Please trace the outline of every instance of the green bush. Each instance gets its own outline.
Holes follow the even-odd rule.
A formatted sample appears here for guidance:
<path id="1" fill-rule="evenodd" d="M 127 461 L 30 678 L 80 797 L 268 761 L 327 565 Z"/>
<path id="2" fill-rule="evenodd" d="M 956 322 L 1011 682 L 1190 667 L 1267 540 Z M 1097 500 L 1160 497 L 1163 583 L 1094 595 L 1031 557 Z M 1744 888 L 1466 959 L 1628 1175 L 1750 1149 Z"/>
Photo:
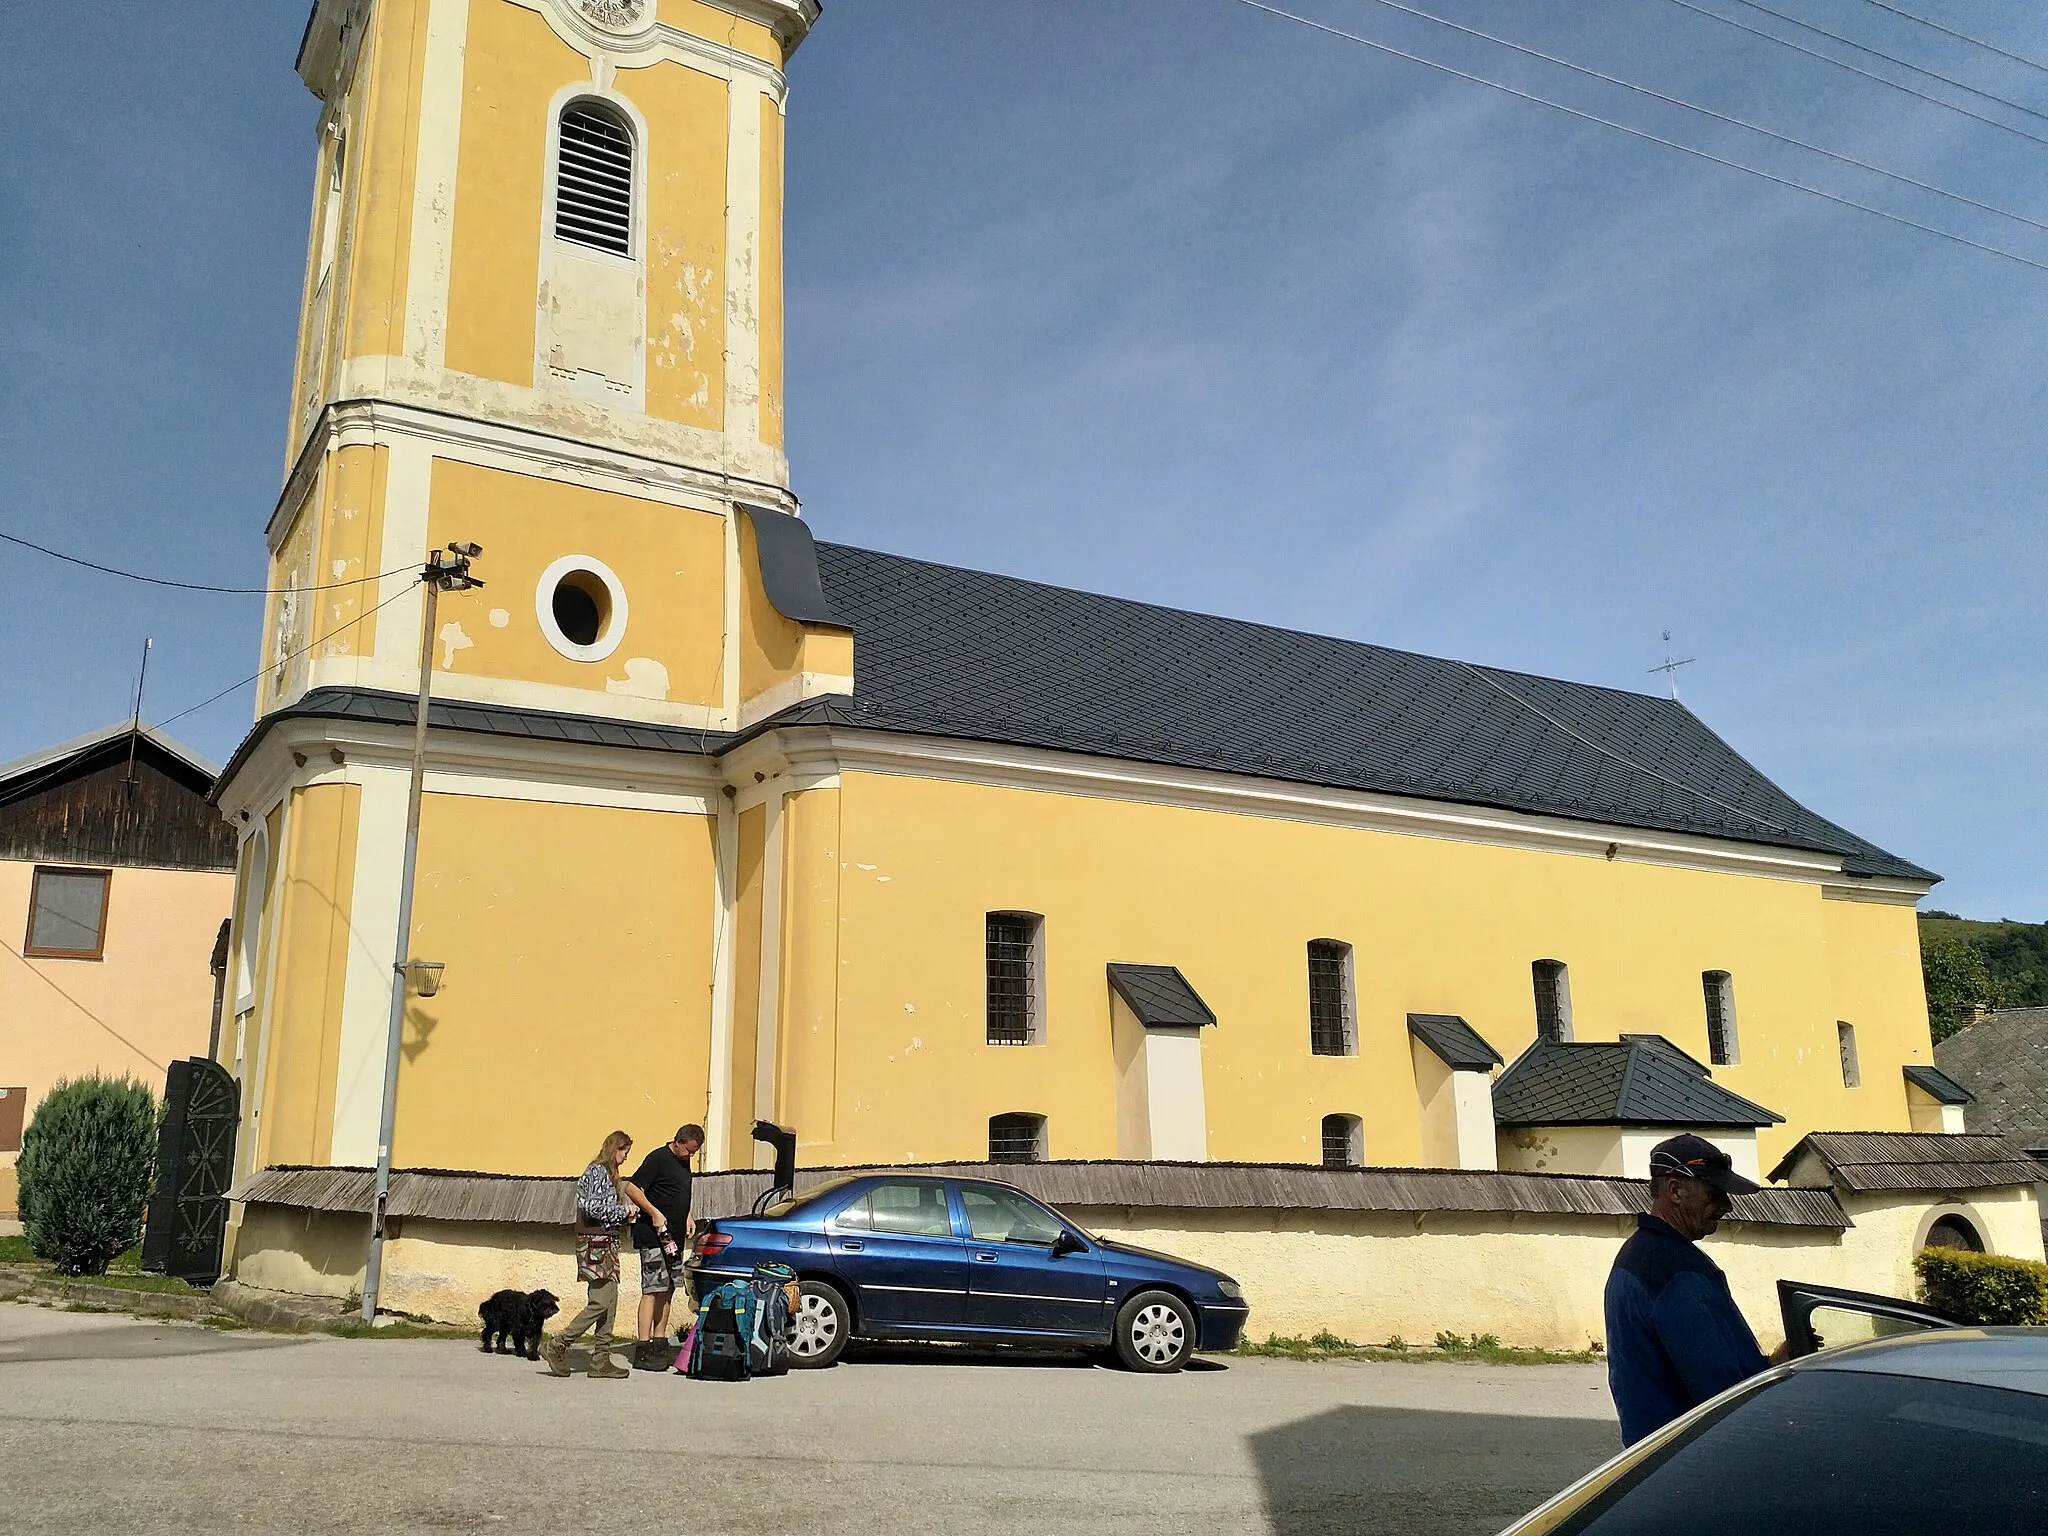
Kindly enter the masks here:
<path id="1" fill-rule="evenodd" d="M 38 1106 L 24 1134 L 17 1165 L 19 1214 L 32 1251 L 66 1275 L 102 1275 L 111 1261 L 139 1241 L 153 1181 L 158 1134 L 158 1106 L 149 1088 L 131 1080 L 94 1077 L 58 1083 Z"/>
<path id="2" fill-rule="evenodd" d="M 1986 1325 L 2048 1325 L 2048 1263 L 1931 1246 L 1914 1259 L 1921 1297 L 1927 1304 L 1969 1322 Z"/>

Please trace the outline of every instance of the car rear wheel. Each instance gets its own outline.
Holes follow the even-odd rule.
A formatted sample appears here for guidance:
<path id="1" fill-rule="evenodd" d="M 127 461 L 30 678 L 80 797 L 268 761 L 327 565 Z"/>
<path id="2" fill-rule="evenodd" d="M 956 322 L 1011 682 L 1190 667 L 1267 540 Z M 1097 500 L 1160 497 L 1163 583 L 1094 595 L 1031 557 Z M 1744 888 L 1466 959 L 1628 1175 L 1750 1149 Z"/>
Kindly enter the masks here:
<path id="1" fill-rule="evenodd" d="M 1118 1357 L 1128 1369 L 1146 1373 L 1165 1373 L 1180 1370 L 1194 1352 L 1196 1337 L 1194 1316 L 1185 1303 L 1166 1291 L 1147 1290 L 1129 1298 L 1118 1313 L 1114 1341 Z"/>
<path id="2" fill-rule="evenodd" d="M 843 1295 L 825 1281 L 801 1280 L 799 1306 L 790 1323 L 789 1340 L 790 1362 L 797 1369 L 821 1369 L 834 1365 L 843 1353 L 852 1333 L 850 1308 Z"/>

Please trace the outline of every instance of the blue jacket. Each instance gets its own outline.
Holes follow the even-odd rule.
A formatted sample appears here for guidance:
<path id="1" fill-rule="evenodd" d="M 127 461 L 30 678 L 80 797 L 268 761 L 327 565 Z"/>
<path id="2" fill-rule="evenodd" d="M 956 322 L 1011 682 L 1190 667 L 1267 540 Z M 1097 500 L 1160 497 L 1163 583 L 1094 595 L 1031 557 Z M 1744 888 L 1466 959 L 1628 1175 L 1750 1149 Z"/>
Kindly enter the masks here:
<path id="1" fill-rule="evenodd" d="M 1753 1334 L 1735 1304 L 1725 1275 L 1695 1244 L 1661 1219 L 1645 1214 L 1617 1257 L 1604 1292 L 1610 1389 L 1619 1415 L 1623 1445 L 1633 1444 L 1685 1412 L 1768 1366 Z"/>

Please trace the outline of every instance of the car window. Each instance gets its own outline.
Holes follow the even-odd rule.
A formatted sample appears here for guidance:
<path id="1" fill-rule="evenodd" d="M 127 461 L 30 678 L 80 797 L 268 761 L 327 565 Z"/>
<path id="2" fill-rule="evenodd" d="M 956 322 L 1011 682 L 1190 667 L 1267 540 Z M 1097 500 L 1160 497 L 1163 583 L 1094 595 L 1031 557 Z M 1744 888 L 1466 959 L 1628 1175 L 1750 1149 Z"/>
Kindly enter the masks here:
<path id="1" fill-rule="evenodd" d="M 851 1176 L 840 1176 L 799 1193 L 784 1192 L 762 1209 L 760 1214 L 765 1217 L 778 1219 L 792 1215 L 818 1203 L 834 1193 L 850 1181 Z"/>
<path id="2" fill-rule="evenodd" d="M 865 1198 L 871 1230 L 877 1233 L 925 1236 L 952 1236 L 952 1222 L 943 1187 L 935 1184 L 893 1182 L 874 1185 Z"/>
<path id="3" fill-rule="evenodd" d="M 1819 1349 L 1833 1348 L 1878 1338 L 1926 1331 L 1940 1325 L 1930 1321 L 1895 1317 L 1850 1306 L 1839 1306 L 1823 1303 L 1814 1307 L 1809 1316 L 1809 1324 Z"/>
<path id="4" fill-rule="evenodd" d="M 1575 1536 L 1724 1536 L 1731 1532 L 1853 1533 L 1857 1536 L 1924 1536 L 1925 1532 L 2027 1530 L 2048 1503 L 2048 1398 L 2007 1389 L 1846 1370 L 1796 1371 L 1729 1404 L 1633 1464 L 1624 1463 L 1614 1480 L 1550 1530 Z"/>
<path id="5" fill-rule="evenodd" d="M 862 1194 L 831 1218 L 832 1226 L 842 1230 L 870 1230 L 871 1220 L 868 1195 Z"/>
<path id="6" fill-rule="evenodd" d="M 972 1238 L 980 1243 L 1011 1242 L 1051 1245 L 1063 1229 L 1059 1222 L 1029 1198 L 1009 1189 L 962 1185 L 960 1191 Z"/>

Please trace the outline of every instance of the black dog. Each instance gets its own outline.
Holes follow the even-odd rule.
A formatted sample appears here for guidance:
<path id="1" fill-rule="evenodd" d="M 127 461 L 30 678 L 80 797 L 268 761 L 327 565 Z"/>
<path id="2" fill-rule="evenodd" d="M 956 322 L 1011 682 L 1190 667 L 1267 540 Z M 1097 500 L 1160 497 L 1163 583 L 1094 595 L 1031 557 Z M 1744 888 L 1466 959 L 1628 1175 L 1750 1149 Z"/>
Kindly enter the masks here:
<path id="1" fill-rule="evenodd" d="M 545 1289 L 525 1293 L 507 1288 L 494 1294 L 477 1308 L 482 1322 L 480 1348 L 491 1353 L 495 1337 L 498 1352 L 502 1354 L 508 1341 L 513 1354 L 532 1360 L 539 1360 L 539 1345 L 545 1321 L 560 1310 L 558 1299 Z"/>

